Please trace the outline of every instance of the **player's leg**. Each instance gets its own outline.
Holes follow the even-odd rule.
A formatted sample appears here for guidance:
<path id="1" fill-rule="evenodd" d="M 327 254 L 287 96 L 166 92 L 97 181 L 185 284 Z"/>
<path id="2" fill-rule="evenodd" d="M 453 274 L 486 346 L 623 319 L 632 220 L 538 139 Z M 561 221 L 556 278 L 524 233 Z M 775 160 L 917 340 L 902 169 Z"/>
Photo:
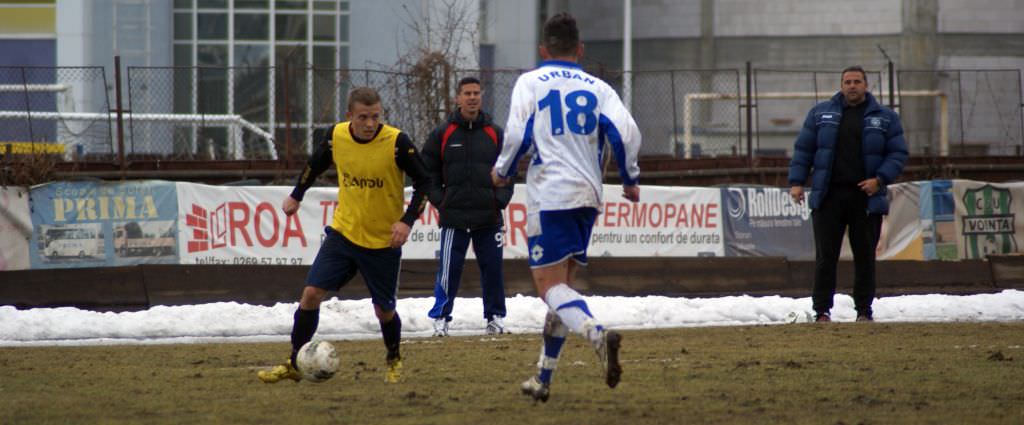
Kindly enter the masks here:
<path id="1" fill-rule="evenodd" d="M 597 212 L 594 208 L 581 208 L 567 211 L 542 211 L 539 215 L 541 233 L 533 238 L 535 247 L 531 247 L 531 259 L 532 273 L 538 294 L 561 319 L 564 324 L 572 331 L 583 335 L 594 343 L 600 338 L 599 332 L 604 330 L 594 319 L 585 300 L 579 293 L 569 286 L 570 278 L 570 260 L 585 264 L 587 246 L 591 229 Z"/>
<path id="2" fill-rule="evenodd" d="M 434 326 L 435 330 L 434 336 L 447 336 L 449 323 L 461 280 L 461 274 L 463 269 L 466 253 L 470 240 L 469 232 L 460 229 L 442 228 L 438 271 L 436 275 L 434 293 L 436 301 L 427 315 L 435 320 Z"/>
<path id="3" fill-rule="evenodd" d="M 401 258 L 401 248 L 371 250 L 361 249 L 357 261 L 358 266 L 371 295 L 375 313 L 378 319 L 384 344 L 386 349 L 386 361 L 388 368 L 385 373 L 385 382 L 396 383 L 400 379 L 402 366 L 400 349 L 402 322 L 396 308 Z"/>
<path id="4" fill-rule="evenodd" d="M 569 331 L 557 314 L 549 310 L 546 316 L 543 331 L 543 344 L 538 362 L 538 373 L 525 381 L 521 384 L 521 390 L 524 394 L 532 396 L 534 399 L 546 402 L 549 396 L 549 389 L 553 373 L 557 366 L 559 355 Z"/>
<path id="5" fill-rule="evenodd" d="M 293 317 L 293 326 L 290 339 L 292 347 L 291 354 L 287 362 L 271 369 L 257 372 L 259 379 L 267 383 L 274 383 L 284 379 L 297 381 L 302 379 L 295 366 L 295 358 L 300 348 L 312 339 L 318 327 L 320 305 L 328 290 L 338 290 L 348 282 L 355 274 L 355 264 L 347 247 L 339 234 L 331 228 L 327 228 L 325 238 L 307 276 L 307 284 L 304 288 L 297 308 Z"/>
<path id="6" fill-rule="evenodd" d="M 489 227 L 472 231 L 472 240 L 474 250 L 480 270 L 484 318 L 488 321 L 486 331 L 489 334 L 501 334 L 506 332 L 503 320 L 506 314 L 504 283 L 502 267 L 503 259 L 503 234 L 500 226 Z"/>
<path id="7" fill-rule="evenodd" d="M 597 210 L 592 208 L 582 208 L 566 211 L 542 211 L 539 215 L 540 224 L 539 233 L 532 238 L 537 248 L 531 247 L 531 266 L 536 288 L 540 296 L 568 329 L 584 336 L 593 346 L 606 373 L 606 384 L 614 388 L 619 381 L 621 373 L 618 357 L 621 335 L 613 331 L 606 331 L 604 326 L 595 319 L 582 295 L 569 285 L 576 269 L 575 265 L 570 265 L 571 260 L 585 266 L 587 260 L 586 252 Z M 553 262 L 545 264 L 545 259 Z"/>

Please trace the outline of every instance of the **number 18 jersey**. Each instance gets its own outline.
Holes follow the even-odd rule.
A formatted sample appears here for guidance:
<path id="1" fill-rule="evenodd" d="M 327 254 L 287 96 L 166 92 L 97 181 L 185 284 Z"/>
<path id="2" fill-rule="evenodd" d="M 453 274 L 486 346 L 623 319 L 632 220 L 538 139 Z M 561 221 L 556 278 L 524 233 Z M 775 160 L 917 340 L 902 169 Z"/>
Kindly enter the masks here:
<path id="1" fill-rule="evenodd" d="M 495 164 L 496 173 L 504 178 L 515 174 L 518 161 L 525 155 L 533 155 L 527 174 L 528 212 L 574 209 L 584 207 L 601 208 L 602 182 L 602 163 L 606 141 L 614 154 L 624 185 L 638 184 L 639 172 L 637 160 L 641 139 L 636 123 L 618 96 L 608 84 L 582 70 L 575 62 L 545 61 L 538 68 L 520 76 L 513 89 L 503 148 Z"/>

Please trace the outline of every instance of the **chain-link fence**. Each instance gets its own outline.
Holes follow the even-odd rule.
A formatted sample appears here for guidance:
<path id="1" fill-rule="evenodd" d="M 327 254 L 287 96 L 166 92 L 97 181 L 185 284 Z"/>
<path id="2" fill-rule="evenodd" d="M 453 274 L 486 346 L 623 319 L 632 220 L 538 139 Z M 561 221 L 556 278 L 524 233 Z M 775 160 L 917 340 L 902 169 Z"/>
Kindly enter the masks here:
<path id="1" fill-rule="evenodd" d="M 0 152 L 5 152 L 9 146 L 13 153 L 44 153 L 61 155 L 67 160 L 112 159 L 114 149 L 110 109 L 104 72 L 101 67 L 0 67 L 0 144 L 4 145 Z"/>
<path id="2" fill-rule="evenodd" d="M 1022 99 L 1020 70 L 944 70 L 940 71 L 898 71 L 898 106 L 911 154 L 924 155 L 987 156 L 1024 155 L 1024 125 L 1021 114 Z"/>
<path id="3" fill-rule="evenodd" d="M 754 69 L 752 78 L 754 103 L 752 106 L 754 134 L 753 147 L 755 156 L 786 156 L 790 154 L 795 140 L 809 110 L 818 103 L 829 99 L 841 89 L 840 72 L 835 70 L 829 71 L 764 69 Z M 887 104 L 890 89 L 885 84 L 879 71 L 866 71 L 869 90 L 880 103 Z"/>
<path id="4" fill-rule="evenodd" d="M 483 81 L 483 107 L 500 126 L 507 122 L 510 93 L 522 70 L 429 70 L 420 73 L 328 68 L 274 67 L 128 67 L 125 109 L 125 153 L 132 159 L 188 160 L 304 160 L 312 150 L 313 132 L 345 119 L 348 92 L 355 86 L 374 86 L 381 94 L 387 122 L 407 132 L 419 145 L 454 107 L 455 88 L 460 78 L 473 75 Z M 640 154 L 688 158 L 734 156 L 787 156 L 808 110 L 816 103 L 828 99 L 840 89 L 838 71 L 755 69 L 749 75 L 737 69 L 644 71 L 630 73 L 629 95 L 625 97 L 623 73 L 602 71 L 597 74 L 627 99 L 645 140 Z M 951 70 L 947 71 L 902 71 L 898 74 L 894 101 L 886 73 L 868 71 L 869 89 L 883 105 L 893 104 L 902 117 L 909 146 L 913 155 L 1024 155 L 1020 70 Z M 0 141 L 20 150 L 33 143 L 66 158 L 112 160 L 116 153 L 115 114 L 110 112 L 107 81 L 102 68 L 62 68 L 0 67 Z M 747 132 L 746 107 L 751 107 L 751 134 Z M 751 86 L 752 100 L 748 106 L 746 86 Z"/>
<path id="5" fill-rule="evenodd" d="M 126 115 L 125 150 L 134 158 L 156 158 L 166 160 L 269 159 L 277 157 L 277 147 L 270 129 L 274 127 L 274 98 L 269 94 L 273 93 L 275 68 L 145 67 L 129 67 L 127 71 L 128 89 L 128 108 L 131 112 Z"/>

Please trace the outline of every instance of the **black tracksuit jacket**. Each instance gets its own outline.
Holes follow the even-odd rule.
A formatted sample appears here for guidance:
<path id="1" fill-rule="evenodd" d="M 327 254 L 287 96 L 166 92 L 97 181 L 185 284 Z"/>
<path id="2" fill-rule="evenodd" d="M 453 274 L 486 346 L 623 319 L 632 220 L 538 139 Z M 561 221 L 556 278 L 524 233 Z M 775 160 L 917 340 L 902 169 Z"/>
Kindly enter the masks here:
<path id="1" fill-rule="evenodd" d="M 491 117 L 482 110 L 475 121 L 467 121 L 457 109 L 449 115 L 448 120 L 431 132 L 421 151 L 423 162 L 431 178 L 431 187 L 427 192 L 428 200 L 439 210 L 441 227 L 470 230 L 503 225 L 501 210 L 510 202 L 513 191 L 511 186 L 497 188 L 493 186 L 490 173 L 496 159 L 501 150 L 503 139 L 503 130 L 491 122 Z"/>

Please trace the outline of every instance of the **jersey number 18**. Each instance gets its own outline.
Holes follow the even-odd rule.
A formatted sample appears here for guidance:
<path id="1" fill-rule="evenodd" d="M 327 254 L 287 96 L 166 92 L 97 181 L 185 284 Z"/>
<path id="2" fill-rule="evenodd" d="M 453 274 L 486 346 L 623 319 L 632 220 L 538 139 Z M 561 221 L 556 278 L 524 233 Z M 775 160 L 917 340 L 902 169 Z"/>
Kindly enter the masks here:
<path id="1" fill-rule="evenodd" d="M 566 123 L 571 132 L 582 135 L 587 135 L 594 131 L 598 123 L 598 118 L 594 112 L 597 106 L 597 98 L 593 93 L 583 90 L 570 91 L 565 97 L 565 103 L 567 110 L 563 119 L 562 106 L 562 98 L 560 90 L 550 90 L 547 95 L 538 102 L 539 110 L 550 109 L 551 133 L 556 136 L 564 134 Z"/>

